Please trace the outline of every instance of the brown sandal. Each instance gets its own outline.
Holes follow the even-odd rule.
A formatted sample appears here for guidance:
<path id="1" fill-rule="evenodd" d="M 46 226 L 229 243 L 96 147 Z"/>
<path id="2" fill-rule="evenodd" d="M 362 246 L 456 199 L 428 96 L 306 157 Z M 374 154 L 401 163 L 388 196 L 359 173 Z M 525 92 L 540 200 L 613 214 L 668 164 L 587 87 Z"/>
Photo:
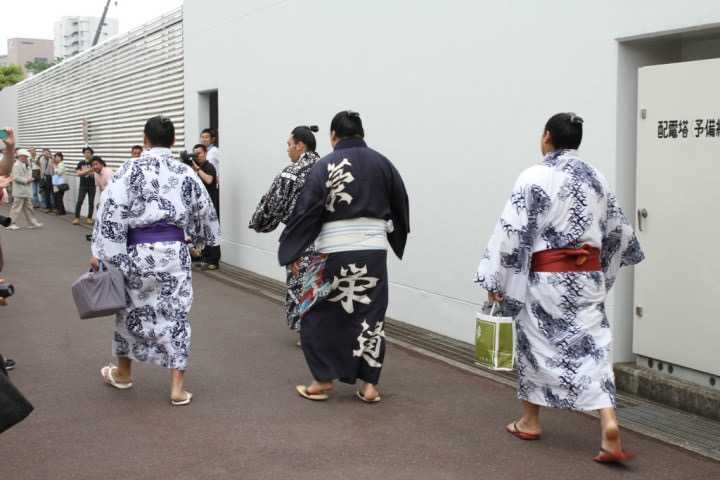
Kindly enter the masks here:
<path id="1" fill-rule="evenodd" d="M 507 432 L 520 439 L 527 441 L 535 441 L 541 439 L 541 434 L 535 433 L 524 432 L 518 429 L 517 422 L 514 422 L 512 430 L 509 426 L 506 428 Z"/>

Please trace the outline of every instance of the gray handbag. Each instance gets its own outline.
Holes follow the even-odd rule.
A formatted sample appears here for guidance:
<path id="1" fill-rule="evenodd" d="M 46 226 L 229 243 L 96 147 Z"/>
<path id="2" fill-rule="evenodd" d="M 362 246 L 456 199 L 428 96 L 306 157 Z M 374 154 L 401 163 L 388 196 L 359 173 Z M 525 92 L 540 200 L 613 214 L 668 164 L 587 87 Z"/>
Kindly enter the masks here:
<path id="1" fill-rule="evenodd" d="M 72 293 L 80 318 L 85 319 L 103 317 L 113 315 L 127 307 L 124 276 L 121 271 L 113 268 L 109 269 L 101 264 L 101 270 L 96 272 L 92 271 L 85 273 L 72 284 Z"/>

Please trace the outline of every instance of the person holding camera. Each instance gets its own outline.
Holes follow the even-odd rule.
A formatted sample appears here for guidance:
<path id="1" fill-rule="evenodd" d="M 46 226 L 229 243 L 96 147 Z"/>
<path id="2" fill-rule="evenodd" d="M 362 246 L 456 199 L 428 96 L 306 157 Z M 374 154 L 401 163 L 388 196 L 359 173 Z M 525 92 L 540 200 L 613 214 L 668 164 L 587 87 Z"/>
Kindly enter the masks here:
<path id="1" fill-rule="evenodd" d="M 19 215 L 24 214 L 29 225 L 28 228 L 38 228 L 44 226 L 35 218 L 32 200 L 33 191 L 32 188 L 33 179 L 32 172 L 32 167 L 30 163 L 31 153 L 25 149 L 20 149 L 16 152 L 18 161 L 13 165 L 12 174 L 13 204 L 10 211 L 11 224 L 7 230 L 19 230 L 20 228 L 16 222 Z"/>
<path id="2" fill-rule="evenodd" d="M 87 195 L 88 199 L 88 212 L 86 220 L 86 224 L 93 225 L 92 215 L 93 216 L 95 193 L 96 188 L 94 176 L 94 170 L 92 169 L 91 162 L 94 155 L 94 151 L 91 147 L 87 146 L 82 149 L 84 158 L 76 165 L 76 174 L 80 180 L 78 195 L 75 212 L 75 218 L 72 223 L 79 226 L 82 206 Z"/>
<path id="3" fill-rule="evenodd" d="M 193 149 L 193 156 L 189 157 L 192 162 L 191 166 L 204 184 L 211 199 L 211 200 L 219 219 L 219 195 L 216 169 L 207 158 L 207 147 L 203 144 L 196 144 Z M 220 245 L 215 246 L 206 246 L 202 252 L 202 262 L 208 270 L 214 270 L 218 269 L 221 256 Z"/>

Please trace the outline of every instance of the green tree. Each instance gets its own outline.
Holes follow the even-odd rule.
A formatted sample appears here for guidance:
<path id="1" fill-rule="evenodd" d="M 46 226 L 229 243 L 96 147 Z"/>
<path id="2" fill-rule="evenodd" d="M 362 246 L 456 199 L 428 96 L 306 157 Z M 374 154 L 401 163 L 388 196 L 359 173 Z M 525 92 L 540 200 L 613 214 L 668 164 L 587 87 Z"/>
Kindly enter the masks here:
<path id="1" fill-rule="evenodd" d="M 20 66 L 13 64 L 9 64 L 11 65 L 0 66 L 0 90 L 7 86 L 13 85 L 19 82 L 24 79 L 24 74 Z"/>
<path id="2" fill-rule="evenodd" d="M 49 68 L 55 64 L 53 63 L 49 63 L 46 59 L 42 58 L 31 61 L 28 61 L 25 65 L 26 69 L 34 74 L 37 74 Z"/>

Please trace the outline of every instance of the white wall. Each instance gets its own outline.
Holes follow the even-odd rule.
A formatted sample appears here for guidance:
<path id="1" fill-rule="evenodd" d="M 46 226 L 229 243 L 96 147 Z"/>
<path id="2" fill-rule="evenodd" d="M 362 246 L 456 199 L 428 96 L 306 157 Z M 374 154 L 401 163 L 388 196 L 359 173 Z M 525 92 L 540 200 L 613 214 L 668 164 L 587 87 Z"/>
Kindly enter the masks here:
<path id="1" fill-rule="evenodd" d="M 555 1 L 476 2 L 468 1 L 425 2 L 366 0 L 363 4 L 325 0 L 257 0 L 225 4 L 208 17 L 204 1 L 185 0 L 185 81 L 188 146 L 203 126 L 191 115 L 198 110 L 198 91 L 219 89 L 219 120 L 222 151 L 223 254 L 226 261 L 280 279 L 284 277 L 275 259 L 277 235 L 257 235 L 246 227 L 255 205 L 275 174 L 287 163 L 283 145 L 290 130 L 298 124 L 319 123 L 319 152 L 328 153 L 327 131 L 332 114 L 349 107 L 362 113 L 368 143 L 391 158 L 403 175 L 411 197 L 412 232 L 404 262 L 392 261 L 390 316 L 466 341 L 472 341 L 475 304 L 484 296 L 471 280 L 477 262 L 517 173 L 540 158 L 538 142 L 546 118 L 559 111 L 575 111 L 586 119 L 582 155 L 620 185 L 619 198 L 632 209 L 634 156 L 620 165 L 619 115 L 634 117 L 634 107 L 622 103 L 633 96 L 621 84 L 634 74 L 617 41 L 720 22 L 720 1 L 696 0 L 690 9 L 685 3 L 665 0 L 591 2 Z M 615 359 L 630 359 L 632 314 L 631 279 L 626 274 L 623 292 L 609 303 L 616 331 L 619 335 Z"/>

